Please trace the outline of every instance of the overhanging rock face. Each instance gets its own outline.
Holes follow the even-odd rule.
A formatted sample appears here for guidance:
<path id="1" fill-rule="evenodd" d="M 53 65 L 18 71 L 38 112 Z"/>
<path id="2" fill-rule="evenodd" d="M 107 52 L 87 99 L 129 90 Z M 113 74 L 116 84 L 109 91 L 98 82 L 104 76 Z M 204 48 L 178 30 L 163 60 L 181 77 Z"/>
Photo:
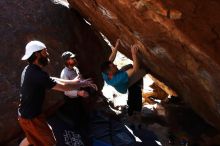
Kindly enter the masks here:
<path id="1" fill-rule="evenodd" d="M 201 116 L 212 125 L 220 130 L 220 93 L 219 89 L 220 85 L 220 49 L 220 15 L 219 13 L 220 1 L 215 0 L 211 1 L 205 0 L 193 0 L 189 1 L 181 0 L 178 1 L 170 0 L 163 1 L 161 0 L 83 0 L 69 0 L 70 5 L 81 13 L 95 28 L 103 33 L 113 44 L 117 38 L 121 39 L 123 43 L 120 51 L 130 57 L 130 51 L 129 46 L 135 43 L 142 45 L 141 52 L 139 58 L 144 63 L 145 67 L 150 69 L 152 73 L 171 87 Z"/>

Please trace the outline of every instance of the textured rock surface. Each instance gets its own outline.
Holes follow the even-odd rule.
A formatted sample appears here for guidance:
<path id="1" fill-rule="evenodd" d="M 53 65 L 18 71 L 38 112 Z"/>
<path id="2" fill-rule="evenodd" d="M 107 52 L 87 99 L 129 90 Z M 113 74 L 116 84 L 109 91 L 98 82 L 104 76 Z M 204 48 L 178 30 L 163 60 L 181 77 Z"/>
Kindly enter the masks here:
<path id="1" fill-rule="evenodd" d="M 219 12 L 220 2 L 216 0 L 194 0 L 188 1 L 180 0 L 176 1 L 170 0 L 102 0 L 69 0 L 70 5 L 82 14 L 91 25 L 101 32 L 113 43 L 119 37 L 123 43 L 119 50 L 130 58 L 130 51 L 129 46 L 136 42 L 142 45 L 141 52 L 138 57 L 143 63 L 147 70 L 149 69 L 153 75 L 176 91 L 178 95 L 184 99 L 199 115 L 209 123 L 220 130 L 220 94 L 219 90 L 220 82 L 220 66 L 219 52 L 220 42 L 219 38 L 220 28 L 220 17 Z M 58 76 L 62 67 L 62 62 L 60 56 L 63 51 L 68 50 L 76 52 L 81 71 L 85 77 L 93 77 L 101 88 L 101 81 L 99 69 L 99 65 L 109 52 L 106 45 L 102 40 L 98 32 L 94 32 L 88 24 L 74 12 L 62 6 L 53 4 L 49 1 L 37 0 L 28 1 L 22 0 L 15 0 L 13 1 L 0 1 L 0 31 L 1 37 L 0 44 L 1 48 L 0 59 L 0 98 L 0 145 L 4 145 L 8 141 L 20 135 L 21 131 L 17 123 L 17 115 L 16 110 L 18 103 L 20 76 L 22 69 L 27 64 L 19 60 L 24 52 L 24 46 L 29 40 L 36 39 L 44 41 L 48 47 L 52 63 L 47 68 L 51 75 Z M 54 91 L 48 95 L 49 105 L 53 105 L 62 97 Z"/>
<path id="2" fill-rule="evenodd" d="M 120 51 L 129 57 L 130 53 L 129 46 L 136 42 L 142 45 L 141 52 L 139 57 L 145 65 L 145 67 L 150 69 L 152 74 L 172 88 L 202 117 L 213 126 L 220 129 L 220 94 L 219 90 L 220 84 L 220 64 L 219 53 L 220 41 L 219 37 L 220 33 L 220 17 L 219 12 L 220 2 L 216 0 L 209 1 L 207 0 L 193 0 L 189 1 L 181 0 L 176 1 L 170 0 L 116 0 L 112 1 L 108 0 L 68 0 L 71 6 L 78 10 L 92 25 L 103 33 L 113 44 L 117 38 L 121 38 L 123 44 Z"/>
<path id="3" fill-rule="evenodd" d="M 101 48 L 105 48 L 105 44 L 100 38 L 99 33 L 94 32 L 77 13 L 60 5 L 54 5 L 51 1 L 39 0 L 28 1 L 24 0 L 16 0 L 12 1 L 0 1 L 0 32 L 1 36 L 0 43 L 0 51 L 1 49 L 0 58 L 0 98 L 1 96 L 0 105 L 0 145 L 5 145 L 5 143 L 13 138 L 18 136 L 21 132 L 17 122 L 17 109 L 19 96 L 20 76 L 21 73 L 26 64 L 20 60 L 24 53 L 25 44 L 30 40 L 35 39 L 42 40 L 48 46 L 48 50 L 50 54 L 51 64 L 45 69 L 50 72 L 52 76 L 59 76 L 61 70 L 63 66 L 63 64 L 60 56 L 63 51 L 69 50 L 75 52 L 80 66 L 81 71 L 85 77 L 92 77 L 96 82 L 100 83 L 101 78 L 99 72 L 99 62 L 102 62 L 107 52 Z M 54 92 L 49 94 L 47 98 L 50 99 L 49 103 L 47 107 L 56 103 L 61 98 L 60 94 Z M 97 55 L 98 52 L 103 55 Z"/>

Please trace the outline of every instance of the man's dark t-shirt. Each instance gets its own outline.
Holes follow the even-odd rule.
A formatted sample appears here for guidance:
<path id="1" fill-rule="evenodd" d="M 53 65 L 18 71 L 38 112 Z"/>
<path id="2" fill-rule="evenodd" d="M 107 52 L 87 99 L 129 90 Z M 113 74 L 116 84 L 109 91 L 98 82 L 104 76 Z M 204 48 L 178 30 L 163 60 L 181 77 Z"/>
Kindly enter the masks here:
<path id="1" fill-rule="evenodd" d="M 22 74 L 21 85 L 20 97 L 21 102 L 19 106 L 19 113 L 21 117 L 28 119 L 32 119 L 41 114 L 42 110 L 43 100 L 44 102 L 45 94 L 46 90 L 48 90 L 52 88 L 56 85 L 56 82 L 52 79 L 49 76 L 49 75 L 38 66 L 33 64 L 29 64 L 31 65 L 26 66 Z"/>

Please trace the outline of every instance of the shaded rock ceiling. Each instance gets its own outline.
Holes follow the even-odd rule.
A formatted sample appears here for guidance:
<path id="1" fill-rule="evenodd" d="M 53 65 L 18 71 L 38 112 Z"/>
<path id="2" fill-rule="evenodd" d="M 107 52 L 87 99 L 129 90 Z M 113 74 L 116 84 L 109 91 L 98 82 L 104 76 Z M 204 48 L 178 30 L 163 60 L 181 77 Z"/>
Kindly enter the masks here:
<path id="1" fill-rule="evenodd" d="M 220 1 L 216 0 L 193 0 L 189 1 L 181 0 L 176 1 L 172 0 L 91 0 L 68 0 L 70 6 L 80 12 L 83 17 L 94 27 L 102 33 L 114 44 L 117 38 L 121 39 L 123 43 L 119 50 L 130 58 L 130 50 L 129 46 L 135 43 L 139 43 L 142 47 L 139 57 L 146 69 L 150 69 L 150 73 L 175 90 L 199 115 L 216 128 L 220 129 L 220 93 L 219 89 L 220 85 L 220 60 L 219 56 L 220 38 L 220 17 L 219 13 Z"/>

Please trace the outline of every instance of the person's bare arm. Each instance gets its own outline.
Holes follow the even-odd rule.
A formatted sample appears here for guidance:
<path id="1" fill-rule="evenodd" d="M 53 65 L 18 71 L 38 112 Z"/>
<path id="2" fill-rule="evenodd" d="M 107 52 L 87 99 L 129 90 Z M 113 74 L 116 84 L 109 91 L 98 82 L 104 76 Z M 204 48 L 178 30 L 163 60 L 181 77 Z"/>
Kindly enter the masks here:
<path id="1" fill-rule="evenodd" d="M 134 44 L 136 45 L 132 45 L 131 50 L 133 62 L 133 68 L 129 69 L 126 71 L 128 75 L 128 77 L 130 77 L 135 73 L 137 72 L 139 68 L 139 64 L 137 56 L 138 49 L 138 45 Z"/>
<path id="2" fill-rule="evenodd" d="M 132 46 L 131 52 L 132 52 L 133 66 L 134 73 L 138 71 L 139 69 L 139 62 L 137 56 L 139 46 L 136 44 Z"/>
<path id="3" fill-rule="evenodd" d="M 53 79 L 57 82 L 59 82 L 69 84 L 74 84 L 79 82 L 81 78 L 80 77 L 79 75 L 77 76 L 73 79 L 71 80 L 60 78 L 54 77 L 50 77 Z"/>
<path id="4" fill-rule="evenodd" d="M 93 83 L 92 83 L 91 79 L 79 80 L 75 78 L 74 80 L 67 80 L 54 77 L 51 77 L 58 83 L 51 89 L 61 91 L 70 91 L 74 89 L 79 89 L 81 87 L 91 87 L 95 89 L 96 90 L 97 90 L 97 86 Z"/>
<path id="5" fill-rule="evenodd" d="M 119 46 L 120 39 L 117 39 L 115 46 L 111 48 L 112 50 L 112 52 L 110 56 L 109 57 L 109 61 L 113 62 L 115 60 L 118 49 L 118 44 Z"/>

